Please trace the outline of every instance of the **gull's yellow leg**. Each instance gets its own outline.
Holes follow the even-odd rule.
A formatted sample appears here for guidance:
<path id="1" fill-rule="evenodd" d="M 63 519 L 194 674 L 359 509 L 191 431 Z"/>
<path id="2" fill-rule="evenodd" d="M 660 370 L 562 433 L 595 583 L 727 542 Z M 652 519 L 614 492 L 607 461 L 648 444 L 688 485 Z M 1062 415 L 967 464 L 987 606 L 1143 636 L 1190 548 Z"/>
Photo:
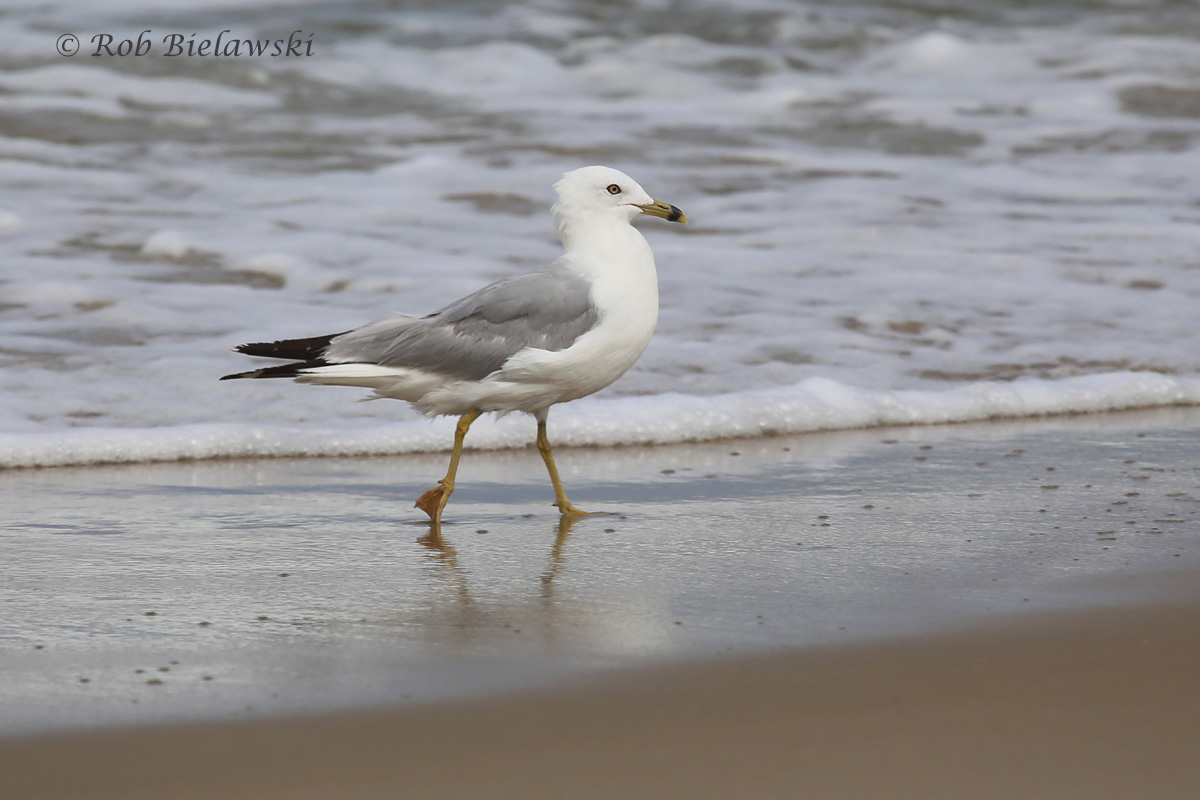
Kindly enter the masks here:
<path id="1" fill-rule="evenodd" d="M 545 419 L 538 418 L 537 446 L 546 466 L 554 488 L 556 499 L 554 505 L 558 507 L 564 516 L 587 516 L 601 512 L 586 512 L 575 507 L 568 498 L 563 487 L 554 461 L 550 444 L 547 436 Z"/>
<path id="2" fill-rule="evenodd" d="M 446 476 L 439 481 L 439 485 L 423 493 L 414 505 L 427 513 L 435 526 L 440 526 L 441 515 L 454 489 L 455 478 L 459 463 L 464 440 L 471 424 L 481 415 L 482 411 L 474 410 L 460 417 L 456 427 L 455 439 L 450 462 Z"/>

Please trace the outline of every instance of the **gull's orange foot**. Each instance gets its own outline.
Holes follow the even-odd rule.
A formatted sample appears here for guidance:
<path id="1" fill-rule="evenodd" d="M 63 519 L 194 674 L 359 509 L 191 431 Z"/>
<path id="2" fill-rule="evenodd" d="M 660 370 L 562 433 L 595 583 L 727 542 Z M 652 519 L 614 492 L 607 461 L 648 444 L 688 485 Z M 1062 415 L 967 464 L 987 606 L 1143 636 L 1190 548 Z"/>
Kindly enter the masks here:
<path id="1" fill-rule="evenodd" d="M 566 502 L 556 502 L 554 505 L 559 508 L 561 514 L 565 517 L 576 517 L 604 515 L 610 512 L 590 512 L 579 509 L 568 501 Z"/>
<path id="2" fill-rule="evenodd" d="M 440 522 L 440 518 L 441 512 L 445 505 L 447 500 L 445 486 L 439 485 L 423 493 L 415 502 L 415 506 L 425 512 L 433 522 Z"/>

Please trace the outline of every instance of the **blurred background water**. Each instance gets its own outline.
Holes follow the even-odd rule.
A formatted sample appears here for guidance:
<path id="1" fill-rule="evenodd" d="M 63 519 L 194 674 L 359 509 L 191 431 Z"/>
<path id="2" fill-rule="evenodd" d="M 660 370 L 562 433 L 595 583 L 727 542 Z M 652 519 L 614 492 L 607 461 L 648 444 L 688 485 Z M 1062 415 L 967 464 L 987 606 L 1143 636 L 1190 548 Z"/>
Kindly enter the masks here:
<path id="1" fill-rule="evenodd" d="M 684 208 L 692 226 L 641 224 L 658 257 L 663 308 L 657 337 L 635 370 L 604 393 L 558 413 L 569 441 L 621 442 L 670 422 L 683 395 L 725 400 L 695 414 L 683 439 L 781 426 L 780 396 L 835 404 L 904 389 L 913 421 L 934 421 L 939 405 L 979 385 L 1037 380 L 1042 406 L 1015 395 L 998 410 L 1014 414 L 1200 399 L 1200 168 L 1200 10 L 1191 2 L 700 2 L 632 1 L 272 3 L 120 0 L 93 4 L 14 1 L 0 15 L 0 431 L 12 464 L 106 461 L 151 442 L 147 457 L 355 450 L 348 432 L 386 442 L 392 452 L 427 448 L 445 439 L 400 404 L 353 404 L 354 390 L 300 388 L 287 383 L 218 385 L 215 378 L 246 366 L 229 348 L 244 341 L 335 332 L 397 311 L 427 313 L 494 278 L 546 265 L 559 251 L 548 212 L 552 181 L 573 167 L 602 162 L 629 172 L 655 196 Z M 166 56 L 165 36 L 211 39 L 305 39 L 312 56 Z M 94 56 L 97 33 L 134 41 L 148 29 L 146 56 Z M 494 447 L 526 441 L 525 427 L 481 439 Z M 785 420 L 792 431 L 815 425 L 804 403 Z M 64 58 L 54 46 L 64 32 L 78 36 L 80 52 Z"/>

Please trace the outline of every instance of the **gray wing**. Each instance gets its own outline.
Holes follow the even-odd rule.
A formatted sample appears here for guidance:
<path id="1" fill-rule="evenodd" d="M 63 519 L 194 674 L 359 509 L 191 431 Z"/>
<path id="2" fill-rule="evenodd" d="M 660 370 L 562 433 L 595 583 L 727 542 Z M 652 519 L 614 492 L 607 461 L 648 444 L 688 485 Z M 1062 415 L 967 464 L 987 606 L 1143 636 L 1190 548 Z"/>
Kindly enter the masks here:
<path id="1" fill-rule="evenodd" d="M 598 313 L 591 303 L 589 281 L 568 270 L 553 267 L 547 270 L 503 279 L 457 301 L 424 318 L 402 318 L 378 322 L 335 338 L 324 354 L 325 359 L 332 362 L 363 362 L 398 367 L 416 367 L 470 380 L 479 380 L 501 367 L 514 354 L 529 347 L 555 351 L 565 349 L 599 322 Z"/>

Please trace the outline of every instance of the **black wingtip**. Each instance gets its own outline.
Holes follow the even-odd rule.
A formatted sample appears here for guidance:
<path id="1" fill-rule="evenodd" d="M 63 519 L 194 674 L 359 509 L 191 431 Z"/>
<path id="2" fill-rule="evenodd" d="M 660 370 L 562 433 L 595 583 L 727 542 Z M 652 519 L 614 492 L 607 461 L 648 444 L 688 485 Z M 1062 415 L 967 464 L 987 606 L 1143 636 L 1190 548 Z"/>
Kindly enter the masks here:
<path id="1" fill-rule="evenodd" d="M 222 376 L 219 380 L 270 378 L 293 378 L 299 376 L 304 369 L 327 365 L 321 357 L 332 340 L 343 334 L 333 334 L 303 339 L 281 340 L 270 342 L 255 342 L 238 345 L 233 349 L 238 353 L 251 356 L 294 360 L 292 363 Z"/>
<path id="2" fill-rule="evenodd" d="M 297 362 L 275 366 L 262 368 L 250 371 L 222 376 L 219 380 L 282 378 L 297 378 L 307 369 L 326 366 L 327 362 L 316 360 L 315 361 Z"/>
<path id="3" fill-rule="evenodd" d="M 257 342 L 238 345 L 234 348 L 236 352 L 249 356 L 307 361 L 319 359 L 332 340 L 343 334 L 339 333 L 301 339 L 279 340 L 271 342 Z"/>
<path id="4" fill-rule="evenodd" d="M 258 369 L 256 370 L 225 375 L 219 378 L 220 381 L 223 381 L 239 379 L 250 379 L 262 377 L 267 377 L 263 375 L 264 369 Z"/>
<path id="5" fill-rule="evenodd" d="M 268 357 L 287 357 L 275 354 L 288 350 L 287 346 L 292 343 L 287 340 L 272 342 L 257 342 L 240 344 L 235 347 L 234 351 L 241 354 L 253 356 Z"/>

